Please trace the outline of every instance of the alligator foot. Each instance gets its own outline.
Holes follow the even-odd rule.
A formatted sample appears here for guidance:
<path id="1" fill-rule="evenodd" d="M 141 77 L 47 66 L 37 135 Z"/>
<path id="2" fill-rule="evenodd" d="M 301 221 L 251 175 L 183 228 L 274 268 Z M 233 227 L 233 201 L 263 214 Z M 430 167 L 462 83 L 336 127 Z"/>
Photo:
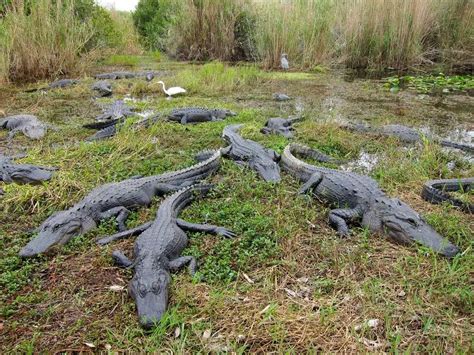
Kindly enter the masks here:
<path id="1" fill-rule="evenodd" d="M 298 192 L 300 194 L 305 194 L 311 190 L 312 190 L 318 186 L 321 181 L 322 181 L 323 177 L 322 173 L 317 172 L 312 175 L 300 188 Z"/>
<path id="2" fill-rule="evenodd" d="M 199 224 L 191 223 L 181 219 L 177 219 L 178 226 L 184 230 L 196 232 L 203 232 L 221 236 L 227 238 L 232 238 L 236 236 L 234 232 L 226 228 L 213 225 L 205 224 Z"/>
<path id="3" fill-rule="evenodd" d="M 342 237 L 348 237 L 350 233 L 347 222 L 352 222 L 356 220 L 356 219 L 360 217 L 360 213 L 356 210 L 352 209 L 335 209 L 330 211 L 329 215 L 329 219 L 330 225 L 336 229 L 338 234 Z"/>
<path id="4" fill-rule="evenodd" d="M 114 261 L 117 265 L 121 267 L 128 268 L 132 267 L 134 263 L 128 258 L 122 252 L 118 250 L 116 250 L 112 253 L 112 257 Z"/>
<path id="5" fill-rule="evenodd" d="M 197 263 L 195 257 L 191 256 L 182 256 L 170 261 L 169 266 L 172 271 L 177 271 L 185 265 L 188 264 L 188 269 L 191 276 L 193 276 L 196 272 L 197 267 Z"/>
<path id="6" fill-rule="evenodd" d="M 125 222 L 130 212 L 127 208 L 121 206 L 119 207 L 115 207 L 101 214 L 101 219 L 105 219 L 113 217 L 115 217 L 117 222 L 119 231 L 121 232 L 126 230 Z"/>
<path id="7" fill-rule="evenodd" d="M 146 222 L 146 223 L 131 229 L 117 233 L 113 235 L 101 238 L 96 241 L 97 244 L 101 245 L 105 245 L 117 240 L 123 239 L 140 234 L 141 233 L 150 227 L 153 222 Z"/>

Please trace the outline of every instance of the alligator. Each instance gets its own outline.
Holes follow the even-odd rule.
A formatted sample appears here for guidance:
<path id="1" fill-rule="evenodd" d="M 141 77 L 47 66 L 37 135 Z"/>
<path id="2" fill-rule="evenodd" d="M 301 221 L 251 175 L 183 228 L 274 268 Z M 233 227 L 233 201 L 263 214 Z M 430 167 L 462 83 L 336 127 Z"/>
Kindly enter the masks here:
<path id="1" fill-rule="evenodd" d="M 273 95 L 273 99 L 276 101 L 286 101 L 291 100 L 291 96 L 290 98 L 288 95 L 281 93 L 274 93 Z"/>
<path id="2" fill-rule="evenodd" d="M 9 134 L 9 138 L 13 138 L 15 134 L 21 131 L 24 135 L 32 139 L 40 139 L 45 135 L 47 128 L 46 124 L 40 121 L 36 116 L 32 115 L 14 115 L 1 119 L 0 120 L 0 128 L 2 128 L 10 130 Z"/>
<path id="3" fill-rule="evenodd" d="M 168 289 L 171 279 L 170 272 L 178 270 L 187 264 L 192 276 L 196 270 L 196 259 L 192 256 L 181 256 L 181 252 L 185 249 L 188 243 L 188 238 L 185 231 L 201 232 L 213 234 L 229 238 L 236 237 L 234 233 L 226 228 L 207 224 L 200 224 L 190 223 L 178 218 L 181 211 L 195 199 L 197 195 L 204 195 L 211 189 L 213 185 L 193 185 L 178 191 L 164 200 L 161 204 L 156 214 L 156 219 L 139 227 L 99 240 L 98 244 L 103 245 L 112 241 L 140 233 L 134 244 L 134 261 L 130 260 L 120 251 L 114 251 L 112 257 L 118 265 L 127 268 L 133 268 L 135 273 L 129 284 L 129 293 L 135 301 L 140 324 L 143 328 L 148 329 L 159 323 L 166 310 L 168 302 Z"/>
<path id="4" fill-rule="evenodd" d="M 19 256 L 30 257 L 47 251 L 56 245 L 63 245 L 74 237 L 87 232 L 95 228 L 101 220 L 113 217 L 117 220 L 119 230 L 125 230 L 125 222 L 130 212 L 129 209 L 133 209 L 150 204 L 154 196 L 162 195 L 169 192 L 194 183 L 205 178 L 218 169 L 221 155 L 219 151 L 207 152 L 208 159 L 185 169 L 147 177 L 134 177 L 118 182 L 108 183 L 94 189 L 84 198 L 69 209 L 55 213 L 45 220 L 39 228 L 39 234 L 20 250 Z"/>
<path id="5" fill-rule="evenodd" d="M 386 125 L 376 128 L 363 124 L 348 124 L 348 125 L 342 127 L 344 128 L 359 132 L 372 133 L 385 136 L 393 136 L 403 142 L 411 144 L 421 143 L 423 139 L 423 135 L 415 129 L 402 125 L 394 124 Z M 466 144 L 449 141 L 430 136 L 424 136 L 429 140 L 434 141 L 441 145 L 441 146 L 459 149 L 467 152 L 474 153 L 474 146 Z"/>
<path id="6" fill-rule="evenodd" d="M 265 148 L 257 142 L 243 138 L 237 133 L 243 125 L 241 124 L 226 126 L 223 131 L 223 138 L 230 144 L 228 147 L 220 149 L 223 155 L 235 161 L 238 165 L 247 166 L 256 171 L 265 181 L 272 182 L 280 182 L 280 169 L 278 163 L 280 158 L 278 153 L 271 149 Z"/>
<path id="7" fill-rule="evenodd" d="M 91 88 L 96 92 L 99 97 L 104 97 L 111 96 L 112 94 L 112 87 L 110 83 L 106 80 L 101 80 L 94 83 Z"/>
<path id="8" fill-rule="evenodd" d="M 387 236 L 394 241 L 406 244 L 417 242 L 447 257 L 453 257 L 460 252 L 458 248 L 440 235 L 415 211 L 411 207 L 397 199 L 388 197 L 379 187 L 376 181 L 367 176 L 349 172 L 311 165 L 296 158 L 294 154 L 312 158 L 318 160 L 319 152 L 306 146 L 295 144 L 289 144 L 284 150 L 281 160 L 282 168 L 304 183 L 300 189 L 300 193 L 312 192 L 316 197 L 335 207 L 329 214 L 329 223 L 336 229 L 338 234 L 344 237 L 349 235 L 348 223 L 357 223 L 367 228 L 373 233 L 379 233 Z"/>
<path id="9" fill-rule="evenodd" d="M 108 105 L 103 108 L 103 114 L 96 117 L 96 121 L 113 121 L 128 117 L 134 115 L 133 109 L 125 104 L 123 100 L 115 100 L 112 104 Z"/>
<path id="10" fill-rule="evenodd" d="M 474 213 L 474 204 L 462 201 L 450 195 L 449 192 L 462 190 L 466 192 L 470 190 L 474 187 L 474 178 L 463 178 L 459 179 L 444 179 L 427 181 L 424 185 L 421 194 L 422 198 L 431 203 L 436 204 L 440 204 L 446 201 L 463 211 L 467 213 Z"/>
<path id="11" fill-rule="evenodd" d="M 278 117 L 276 118 L 271 118 L 265 123 L 265 127 L 261 128 L 261 133 L 266 134 L 279 134 L 287 138 L 293 138 L 293 129 L 292 124 L 302 119 L 302 117 L 295 117 L 286 119 Z"/>
<path id="12" fill-rule="evenodd" d="M 64 88 L 70 86 L 76 85 L 79 81 L 80 80 L 70 79 L 60 79 L 49 84 L 48 86 L 39 88 L 30 89 L 25 91 L 26 92 L 44 91 L 49 90 L 61 88 Z"/>
<path id="13" fill-rule="evenodd" d="M 93 77 L 96 79 L 98 79 L 102 80 L 107 79 L 114 80 L 125 79 L 129 79 L 143 77 L 148 81 L 151 81 L 158 72 L 150 71 L 137 72 L 119 71 L 115 71 L 117 72 L 104 73 L 98 74 Z"/>
<path id="14" fill-rule="evenodd" d="M 87 138 L 86 141 L 94 141 L 109 138 L 115 136 L 119 128 L 123 126 L 124 120 L 122 119 L 112 120 L 114 121 L 104 122 L 99 122 L 85 125 L 82 127 L 94 129 L 99 129 L 95 134 Z M 144 118 L 132 124 L 134 128 L 143 127 L 148 127 L 152 124 L 156 122 L 160 117 L 158 114 L 157 116 Z"/>
<path id="15" fill-rule="evenodd" d="M 181 124 L 194 123 L 199 123 L 203 122 L 216 121 L 224 120 L 227 116 L 235 116 L 236 113 L 226 109 L 213 109 L 194 107 L 190 107 L 188 108 L 181 108 L 175 109 L 171 112 L 167 118 L 172 121 L 180 122 Z"/>
<path id="16" fill-rule="evenodd" d="M 40 184 L 41 182 L 50 180 L 53 174 L 52 171 L 57 169 L 56 168 L 48 167 L 37 166 L 29 164 L 16 164 L 11 161 L 15 159 L 25 157 L 22 155 L 20 156 L 10 157 L 0 156 L 0 180 L 6 183 L 10 183 L 14 182 L 20 184 Z"/>

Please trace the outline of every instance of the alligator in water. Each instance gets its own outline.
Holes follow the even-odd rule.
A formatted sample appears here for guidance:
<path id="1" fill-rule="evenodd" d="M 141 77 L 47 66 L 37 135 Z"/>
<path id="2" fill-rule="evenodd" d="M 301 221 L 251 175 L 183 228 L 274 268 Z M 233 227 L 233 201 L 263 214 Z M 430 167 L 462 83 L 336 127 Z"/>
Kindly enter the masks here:
<path id="1" fill-rule="evenodd" d="M 421 143 L 423 139 L 423 135 L 418 131 L 416 129 L 401 125 L 396 124 L 386 125 L 377 128 L 362 124 L 347 124 L 344 128 L 358 132 L 371 133 L 386 136 L 391 136 L 395 137 L 401 141 L 410 144 Z M 434 141 L 441 145 L 441 146 L 459 149 L 470 153 L 474 153 L 474 146 L 468 144 L 458 143 L 440 139 L 430 136 L 426 136 L 427 139 Z"/>
<path id="2" fill-rule="evenodd" d="M 25 92 L 31 92 L 48 90 L 60 88 L 63 88 L 75 85 L 80 82 L 78 81 L 80 80 L 70 79 L 60 79 L 49 84 L 48 86 L 44 87 L 26 90 Z"/>
<path id="3" fill-rule="evenodd" d="M 297 117 L 285 119 L 278 117 L 276 118 L 271 118 L 265 123 L 265 127 L 261 128 L 261 133 L 266 134 L 279 134 L 287 138 L 293 138 L 293 130 L 292 124 L 302 119 L 301 117 Z"/>
<path id="4" fill-rule="evenodd" d="M 423 199 L 434 204 L 440 204 L 446 201 L 456 207 L 467 213 L 474 213 L 474 204 L 462 201 L 450 195 L 449 192 L 457 191 L 461 190 L 465 192 L 471 190 L 474 186 L 474 178 L 462 178 L 460 179 L 451 179 L 431 180 L 426 182 L 423 187 L 421 195 Z"/>
<path id="5" fill-rule="evenodd" d="M 243 138 L 237 133 L 243 125 L 238 124 L 226 126 L 223 131 L 223 137 L 230 145 L 227 147 L 221 149 L 223 155 L 235 161 L 237 164 L 249 167 L 258 173 L 265 181 L 274 182 L 280 182 L 280 169 L 278 164 L 279 156 L 274 150 L 266 148 L 254 141 Z"/>
<path id="6" fill-rule="evenodd" d="M 98 187 L 91 191 L 86 197 L 69 209 L 51 215 L 39 228 L 39 235 L 33 239 L 20 251 L 19 255 L 25 257 L 33 256 L 48 251 L 52 246 L 64 244 L 77 235 L 83 234 L 95 228 L 100 221 L 115 216 L 120 230 L 125 230 L 125 222 L 130 212 L 129 210 L 150 204 L 154 196 L 161 195 L 188 185 L 192 184 L 205 178 L 218 169 L 220 162 L 220 151 L 215 151 L 212 155 L 208 152 L 208 159 L 185 169 L 147 177 L 135 177 L 119 182 L 106 184 Z"/>
<path id="7" fill-rule="evenodd" d="M 180 122 L 181 124 L 206 122 L 223 120 L 229 116 L 234 116 L 237 114 L 227 109 L 213 109 L 194 107 L 187 108 L 181 108 L 175 109 L 171 112 L 167 118 L 172 121 Z"/>
<path id="8" fill-rule="evenodd" d="M 12 162 L 13 159 L 18 158 L 24 157 L 25 156 L 10 157 L 0 156 L 0 180 L 6 183 L 10 183 L 14 182 L 20 184 L 38 184 L 44 181 L 50 180 L 53 174 L 52 171 L 57 168 L 37 166 L 28 164 L 17 164 Z"/>
<path id="9" fill-rule="evenodd" d="M 26 136 L 32 139 L 40 139 L 45 135 L 47 128 L 46 124 L 42 123 L 36 116 L 32 115 L 15 115 L 0 119 L 0 128 L 2 128 L 10 130 L 9 138 L 13 138 L 16 133 L 21 132 Z"/>
<path id="10" fill-rule="evenodd" d="M 142 77 L 146 79 L 147 81 L 151 81 L 154 77 L 154 76 L 158 74 L 162 74 L 163 73 L 152 71 L 135 72 L 121 71 L 116 71 L 118 72 L 103 73 L 95 75 L 94 78 L 97 79 L 103 80 L 104 79 L 116 80 L 123 79 L 129 79 Z"/>
<path id="11" fill-rule="evenodd" d="M 134 244 L 134 261 L 129 260 L 121 251 L 114 251 L 112 255 L 117 264 L 123 267 L 133 267 L 135 273 L 129 284 L 129 292 L 136 303 L 139 320 L 143 328 L 150 329 L 159 322 L 167 308 L 168 300 L 168 287 L 171 280 L 170 272 L 178 270 L 187 264 L 192 276 L 196 270 L 196 259 L 192 256 L 181 256 L 181 253 L 188 243 L 188 238 L 185 231 L 202 232 L 228 237 L 234 237 L 235 233 L 225 228 L 212 225 L 190 223 L 178 218 L 181 211 L 195 199 L 197 195 L 203 195 L 209 191 L 212 185 L 194 185 L 183 189 L 166 198 L 161 204 L 156 214 L 155 220 L 132 230 L 99 240 L 99 244 L 103 245 L 112 241 L 140 233 Z"/>
<path id="12" fill-rule="evenodd" d="M 348 223 L 359 223 L 363 226 L 368 228 L 371 232 L 384 234 L 394 241 L 406 244 L 416 242 L 428 247 L 445 256 L 452 257 L 459 252 L 458 248 L 440 235 L 409 206 L 397 199 L 389 198 L 379 187 L 376 181 L 367 176 L 349 172 L 311 165 L 296 158 L 293 154 L 315 158 L 320 153 L 313 149 L 297 144 L 290 144 L 284 150 L 281 160 L 282 168 L 305 184 L 300 188 L 300 193 L 312 192 L 315 196 L 337 208 L 330 211 L 329 216 L 329 222 L 341 236 L 347 236 L 349 232 Z"/>
<path id="13" fill-rule="evenodd" d="M 101 80 L 96 82 L 92 85 L 91 89 L 96 92 L 99 97 L 104 97 L 111 96 L 113 92 L 112 91 L 112 87 L 110 83 L 106 80 Z"/>

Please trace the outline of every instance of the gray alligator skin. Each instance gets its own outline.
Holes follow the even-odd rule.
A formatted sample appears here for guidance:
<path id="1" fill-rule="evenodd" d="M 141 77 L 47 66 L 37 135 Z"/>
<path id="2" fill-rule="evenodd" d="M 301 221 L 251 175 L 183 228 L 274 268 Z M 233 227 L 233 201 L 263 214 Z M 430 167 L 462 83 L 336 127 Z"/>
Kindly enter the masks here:
<path id="1" fill-rule="evenodd" d="M 51 83 L 46 87 L 31 89 L 24 91 L 27 92 L 33 92 L 43 90 L 49 90 L 54 89 L 63 88 L 75 85 L 80 82 L 78 81 L 80 80 L 70 79 L 59 79 L 61 80 L 54 81 Z"/>
<path id="2" fill-rule="evenodd" d="M 189 107 L 187 108 L 181 108 L 175 109 L 168 115 L 168 120 L 179 122 L 182 124 L 193 123 L 197 123 L 223 120 L 229 116 L 234 116 L 237 114 L 229 110 L 223 109 L 211 109 L 195 107 Z"/>
<path id="3" fill-rule="evenodd" d="M 12 115 L 14 116 L 9 116 L 0 120 L 0 128 L 2 128 L 10 130 L 9 138 L 13 138 L 16 133 L 21 132 L 26 136 L 32 139 L 40 139 L 45 135 L 47 130 L 47 126 L 42 122 L 34 115 Z"/>
<path id="4" fill-rule="evenodd" d="M 50 180 L 53 174 L 52 171 L 57 169 L 56 168 L 46 167 L 37 166 L 29 164 L 16 164 L 11 161 L 17 157 L 10 157 L 0 156 L 0 180 L 6 183 L 10 183 L 14 182 L 20 184 L 40 184 L 41 182 Z"/>
<path id="5" fill-rule="evenodd" d="M 112 91 L 112 87 L 110 83 L 106 80 L 101 80 L 96 82 L 92 85 L 91 89 L 96 92 L 99 97 L 104 97 L 111 96 L 113 92 Z"/>
<path id="6" fill-rule="evenodd" d="M 93 129 L 99 129 L 95 134 L 87 138 L 86 141 L 95 141 L 110 138 L 116 135 L 117 131 L 123 126 L 124 120 L 122 119 L 115 120 L 106 122 L 99 122 L 85 125 L 82 127 Z M 157 121 L 160 117 L 159 115 L 157 116 L 144 118 L 132 124 L 133 128 L 148 127 Z"/>
<path id="7" fill-rule="evenodd" d="M 407 244 L 416 242 L 428 247 L 441 254 L 448 257 L 453 257 L 459 252 L 458 248 L 440 235 L 409 206 L 397 199 L 389 198 L 379 187 L 376 181 L 369 177 L 350 172 L 343 171 L 310 165 L 296 158 L 293 154 L 298 154 L 304 156 L 314 157 L 314 153 L 319 154 L 316 150 L 297 144 L 290 144 L 284 150 L 281 160 L 282 168 L 305 184 L 300 188 L 300 193 L 312 192 L 313 194 L 336 208 L 329 212 L 329 223 L 336 228 L 339 235 L 346 237 L 349 233 L 348 223 L 359 223 L 374 233 L 384 234 L 394 241 Z"/>
<path id="8" fill-rule="evenodd" d="M 401 125 L 395 124 L 387 125 L 376 128 L 362 124 L 350 124 L 343 127 L 354 131 L 377 134 L 385 136 L 391 136 L 395 137 L 401 141 L 406 143 L 413 144 L 422 142 L 422 136 L 416 129 Z M 470 153 L 474 153 L 474 146 L 466 144 L 453 142 L 428 136 L 427 139 L 434 141 L 443 146 L 459 149 Z"/>
<path id="9" fill-rule="evenodd" d="M 474 187 L 474 178 L 463 178 L 459 179 L 444 179 L 427 181 L 424 185 L 421 194 L 422 198 L 431 203 L 436 204 L 440 204 L 446 201 L 458 208 L 467 213 L 474 213 L 474 204 L 462 201 L 450 195 L 449 192 L 462 190 L 466 192 L 470 190 Z"/>
<path id="10" fill-rule="evenodd" d="M 96 117 L 96 121 L 103 121 L 116 120 L 128 117 L 134 115 L 133 109 L 129 106 L 125 104 L 123 100 L 115 100 L 112 104 L 108 105 L 103 108 L 103 114 Z"/>
<path id="11" fill-rule="evenodd" d="M 276 118 L 271 118 L 265 123 L 265 127 L 261 128 L 261 133 L 266 134 L 278 134 L 283 136 L 287 138 L 293 138 L 293 130 L 292 124 L 302 119 L 301 117 L 297 117 L 285 119 L 278 117 Z"/>
<path id="12" fill-rule="evenodd" d="M 154 77 L 155 75 L 159 74 L 159 72 L 151 71 L 131 72 L 127 71 L 115 71 L 117 72 L 104 73 L 98 74 L 94 76 L 95 79 L 99 79 L 101 80 L 108 79 L 112 80 L 127 79 L 143 77 L 144 78 L 148 81 L 151 81 Z"/>
<path id="13" fill-rule="evenodd" d="M 251 140 L 242 138 L 238 133 L 238 132 L 243 125 L 239 124 L 226 126 L 223 131 L 223 138 L 230 144 L 228 147 L 221 149 L 223 155 L 235 161 L 237 164 L 247 166 L 258 173 L 265 181 L 272 182 L 278 182 L 281 180 L 280 175 L 280 169 L 278 164 L 279 156 L 276 152 L 271 149 L 265 148 L 258 143 Z"/>
<path id="14" fill-rule="evenodd" d="M 274 93 L 273 95 L 273 99 L 276 101 L 287 101 L 292 99 L 287 95 L 283 93 Z"/>
<path id="15" fill-rule="evenodd" d="M 135 242 L 134 249 L 134 261 L 129 260 L 121 251 L 113 251 L 113 258 L 121 267 L 133 267 L 135 273 L 129 284 L 129 293 L 135 300 L 140 324 L 146 329 L 150 329 L 160 321 L 167 308 L 168 300 L 168 289 L 171 279 L 170 272 L 178 270 L 188 264 L 190 273 L 194 274 L 196 270 L 196 259 L 191 256 L 181 256 L 181 253 L 188 243 L 188 239 L 185 231 L 203 232 L 228 237 L 235 237 L 234 233 L 226 228 L 205 224 L 198 224 L 190 223 L 178 218 L 180 212 L 198 196 L 206 194 L 213 185 L 194 185 L 183 189 L 175 193 L 164 200 L 157 211 L 155 220 L 133 229 L 99 240 L 99 244 L 103 245 L 112 241 L 140 233 Z"/>
<path id="16" fill-rule="evenodd" d="M 115 216 L 120 230 L 125 230 L 125 222 L 130 212 L 129 209 L 133 209 L 150 204 L 153 198 L 158 195 L 162 195 L 199 181 L 205 178 L 217 170 L 220 164 L 220 152 L 216 151 L 206 160 L 190 167 L 180 170 L 142 178 L 137 177 L 114 183 L 108 183 L 94 189 L 83 199 L 68 210 L 55 213 L 45 220 L 39 228 L 39 235 L 33 239 L 20 251 L 19 255 L 25 257 L 33 256 L 47 251 L 55 245 L 63 245 L 76 236 L 87 232 L 95 228 L 101 220 Z"/>

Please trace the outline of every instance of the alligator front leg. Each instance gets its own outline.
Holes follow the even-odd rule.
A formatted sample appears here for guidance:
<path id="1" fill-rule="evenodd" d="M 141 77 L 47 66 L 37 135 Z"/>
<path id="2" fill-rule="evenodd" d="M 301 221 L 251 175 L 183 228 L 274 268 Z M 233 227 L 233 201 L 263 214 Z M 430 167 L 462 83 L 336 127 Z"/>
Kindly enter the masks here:
<path id="1" fill-rule="evenodd" d="M 178 226 L 184 230 L 196 232 L 203 232 L 216 235 L 222 236 L 228 238 L 232 238 L 236 236 L 236 234 L 230 230 L 226 228 L 213 225 L 205 224 L 199 224 L 191 223 L 181 219 L 177 219 Z"/>
<path id="2" fill-rule="evenodd" d="M 114 261 L 117 265 L 121 267 L 128 268 L 132 267 L 134 263 L 128 258 L 124 255 L 124 253 L 118 250 L 116 250 L 112 253 L 112 257 Z"/>
<path id="3" fill-rule="evenodd" d="M 196 273 L 197 263 L 195 257 L 191 256 L 182 256 L 170 261 L 169 266 L 172 271 L 177 271 L 185 265 L 188 264 L 188 269 L 191 276 L 192 276 Z"/>
<path id="4" fill-rule="evenodd" d="M 310 178 L 301 186 L 298 192 L 300 194 L 304 194 L 310 191 L 310 190 L 314 190 L 321 182 L 323 178 L 323 174 L 319 172 L 317 172 L 312 174 Z"/>
<path id="5" fill-rule="evenodd" d="M 130 211 L 126 208 L 122 206 L 118 207 L 115 207 L 100 214 L 100 219 L 105 219 L 113 217 L 115 217 L 118 224 L 118 227 L 119 231 L 125 231 L 126 229 L 125 222 L 128 217 L 130 213 Z"/>
<path id="6" fill-rule="evenodd" d="M 117 233 L 113 235 L 101 238 L 96 241 L 97 244 L 101 245 L 105 245 L 117 240 L 123 239 L 140 234 L 151 226 L 153 222 L 151 221 L 152 222 L 147 222 L 141 225 L 134 228 Z"/>
<path id="7" fill-rule="evenodd" d="M 336 229 L 338 234 L 343 237 L 347 237 L 349 234 L 348 222 L 353 222 L 362 217 L 358 210 L 354 209 L 335 209 L 330 211 L 329 215 L 329 219 L 330 225 Z"/>

